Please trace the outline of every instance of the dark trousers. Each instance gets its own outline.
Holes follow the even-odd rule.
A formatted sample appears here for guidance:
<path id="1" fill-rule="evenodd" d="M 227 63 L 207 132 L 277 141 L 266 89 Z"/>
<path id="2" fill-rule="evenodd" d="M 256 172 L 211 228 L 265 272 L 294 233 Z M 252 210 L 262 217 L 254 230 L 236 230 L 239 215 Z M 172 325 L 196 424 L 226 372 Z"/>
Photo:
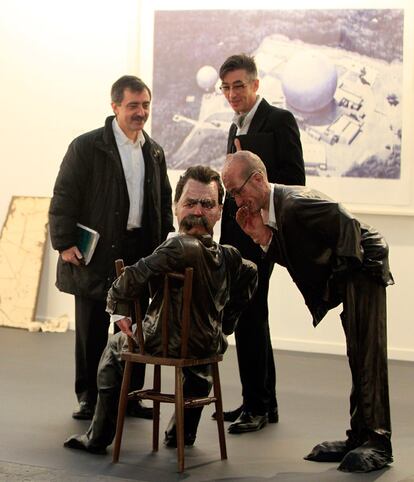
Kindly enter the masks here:
<path id="1" fill-rule="evenodd" d="M 268 295 L 270 278 L 273 268 L 273 263 L 258 262 L 258 289 L 251 301 L 240 317 L 235 330 L 235 335 L 239 370 L 242 387 L 243 403 L 245 409 L 256 414 L 265 414 L 269 409 L 277 408 L 276 393 L 276 380 L 275 365 L 269 329 L 268 302 Z"/>
<path id="2" fill-rule="evenodd" d="M 92 405 L 96 403 L 97 393 L 96 374 L 100 358 L 103 350 L 107 342 L 109 322 L 109 315 L 105 312 L 106 302 L 89 299 L 83 297 L 75 296 L 75 325 L 76 329 L 75 338 L 75 391 L 79 402 L 84 401 Z"/>
<path id="3" fill-rule="evenodd" d="M 391 427 L 388 384 L 387 351 L 386 302 L 385 286 L 364 272 L 359 272 L 348 277 L 341 287 L 343 299 L 343 312 L 341 316 L 343 328 L 346 336 L 348 358 L 352 376 L 352 389 L 350 399 L 351 430 L 347 432 L 348 436 L 360 443 L 372 438 L 385 440 L 386 448 L 391 451 Z"/>
<path id="4" fill-rule="evenodd" d="M 100 360 L 97 377 L 98 387 L 98 397 L 93 419 L 87 433 L 90 445 L 94 446 L 105 447 L 111 444 L 115 435 L 118 404 L 122 381 L 124 365 L 120 357 L 122 349 L 126 344 L 126 335 L 120 332 L 110 337 Z M 212 378 L 209 366 L 203 366 L 184 369 L 184 382 L 183 386 L 184 396 L 207 396 L 212 386 Z M 202 408 L 185 410 L 185 433 L 190 433 L 195 435 L 201 414 Z M 138 373 L 134 371 L 141 364 L 133 364 L 133 371 L 131 377 L 131 383 Z M 170 422 L 170 430 L 172 425 Z"/>
<path id="5" fill-rule="evenodd" d="M 106 300 L 95 300 L 85 297 L 75 296 L 75 326 L 76 330 L 75 341 L 75 391 L 79 402 L 85 401 L 94 406 L 97 396 L 97 384 L 96 380 L 99 361 L 108 339 L 109 316 L 106 312 Z M 125 233 L 122 242 L 122 252 L 125 265 L 131 265 L 147 254 L 145 250 L 141 230 L 134 231 Z M 145 365 L 140 365 L 140 375 L 135 377 L 134 382 L 136 384 L 135 389 L 141 388 L 144 382 L 145 370 Z M 148 294 L 144 293 L 141 300 L 142 313 L 145 313 L 148 303 Z M 86 266 L 79 269 L 88 269 Z"/>

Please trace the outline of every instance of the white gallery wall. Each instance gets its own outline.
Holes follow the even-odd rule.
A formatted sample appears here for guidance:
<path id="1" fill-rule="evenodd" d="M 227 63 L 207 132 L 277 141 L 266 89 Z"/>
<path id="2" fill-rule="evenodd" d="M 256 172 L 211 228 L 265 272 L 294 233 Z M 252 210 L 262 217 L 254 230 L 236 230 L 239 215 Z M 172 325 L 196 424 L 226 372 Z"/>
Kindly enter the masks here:
<path id="1" fill-rule="evenodd" d="M 140 75 L 140 57 L 146 41 L 141 39 L 142 13 L 146 11 L 149 2 L 134 0 L 73 0 L 69 2 L 6 0 L 0 4 L 0 101 L 3 110 L 0 120 L 0 160 L 1 164 L 0 191 L 0 226 L 4 221 L 12 196 L 50 196 L 60 163 L 70 141 L 79 134 L 103 125 L 104 118 L 111 113 L 109 91 L 114 80 L 126 73 Z M 413 328 L 414 296 L 412 277 L 414 269 L 414 210 L 407 205 L 407 209 L 396 209 L 388 214 L 357 213 L 360 219 L 378 228 L 388 240 L 390 247 L 390 261 L 396 284 L 388 289 L 388 307 L 389 357 L 397 359 L 414 360 L 414 332 Z M 284 269 L 276 267 L 272 278 L 270 294 L 270 314 L 272 339 L 275 348 L 330 353 L 346 353 L 338 312 L 331 312 L 315 330 L 312 326 L 311 320 L 301 297 Z M 67 314 L 73 324 L 74 308 L 72 297 L 58 292 L 54 286 L 56 255 L 48 242 L 41 279 L 37 312 L 37 319 L 48 319 Z M 410 115 L 413 111 L 414 88 L 413 65 L 404 73 L 404 97 L 405 109 L 403 133 L 403 164 L 410 167 L 413 178 L 414 171 L 411 166 L 414 161 L 414 125 Z M 413 11 L 409 1 L 391 2 L 371 1 L 362 3 L 348 1 L 336 7 L 396 8 L 406 7 L 406 17 L 413 20 Z M 414 42 L 411 34 L 405 44 L 404 59 L 414 59 Z M 321 2 L 290 4 L 291 8 L 317 8 Z M 241 2 L 224 2 L 226 7 L 239 8 Z M 175 186 L 176 174 L 170 173 L 171 184 Z M 148 35 L 148 49 L 153 39 Z"/>

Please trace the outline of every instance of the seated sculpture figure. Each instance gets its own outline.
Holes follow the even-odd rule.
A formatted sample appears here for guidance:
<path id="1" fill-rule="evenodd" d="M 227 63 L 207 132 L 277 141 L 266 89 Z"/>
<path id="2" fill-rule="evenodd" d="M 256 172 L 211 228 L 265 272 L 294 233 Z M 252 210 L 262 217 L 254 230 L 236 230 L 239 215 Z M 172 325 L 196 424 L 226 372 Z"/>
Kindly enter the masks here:
<path id="1" fill-rule="evenodd" d="M 254 264 L 243 259 L 235 248 L 218 245 L 212 238 L 214 225 L 220 219 L 224 191 L 218 172 L 204 166 L 195 166 L 188 169 L 179 180 L 176 189 L 174 202 L 175 212 L 179 226 L 179 232 L 169 238 L 150 255 L 141 259 L 135 264 L 126 268 L 121 276 L 115 280 L 108 293 L 107 310 L 122 331 L 110 338 L 101 358 L 98 370 L 98 399 L 91 425 L 85 434 L 72 436 L 64 442 L 65 447 L 101 454 L 106 452 L 106 447 L 112 443 L 115 434 L 117 409 L 123 370 L 120 354 L 127 341 L 127 335 L 133 336 L 130 316 L 130 301 L 139 298 L 140 292 L 150 283 L 169 271 L 182 271 L 187 267 L 194 267 L 193 290 L 191 308 L 191 329 L 189 339 L 189 357 L 202 358 L 224 352 L 227 347 L 226 335 L 232 333 L 241 312 L 254 294 L 257 284 L 257 270 Z M 161 354 L 160 326 L 160 316 L 162 296 L 162 285 L 154 294 L 143 321 L 143 327 L 146 352 L 155 355 Z M 212 378 L 209 365 L 185 368 L 184 396 L 207 396 L 212 386 Z M 202 407 L 185 411 L 184 424 L 186 446 L 194 444 Z M 173 321 L 169 329 L 169 354 L 178 356 L 177 327 Z M 173 417 L 166 431 L 166 446 L 176 446 L 176 433 Z M 172 295 L 171 300 L 173 313 L 179 300 Z"/>

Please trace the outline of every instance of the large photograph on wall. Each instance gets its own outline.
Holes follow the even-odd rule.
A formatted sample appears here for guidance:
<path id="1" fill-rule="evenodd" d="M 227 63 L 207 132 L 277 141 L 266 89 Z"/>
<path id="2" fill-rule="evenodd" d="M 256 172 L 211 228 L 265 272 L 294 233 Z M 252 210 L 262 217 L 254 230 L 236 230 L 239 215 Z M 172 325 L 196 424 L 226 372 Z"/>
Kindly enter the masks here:
<path id="1" fill-rule="evenodd" d="M 259 94 L 273 105 L 290 110 L 294 114 L 300 129 L 308 183 L 345 202 L 374 205 L 391 203 L 396 206 L 408 203 L 408 171 L 403 169 L 401 150 L 402 145 L 404 13 L 402 9 L 303 9 L 299 10 L 220 10 L 154 11 L 152 136 L 165 148 L 169 169 L 182 170 L 195 163 L 205 163 L 219 170 L 224 162 L 227 134 L 234 114 L 219 89 L 218 71 L 222 62 L 231 54 L 244 52 L 255 57 L 260 81 Z"/>

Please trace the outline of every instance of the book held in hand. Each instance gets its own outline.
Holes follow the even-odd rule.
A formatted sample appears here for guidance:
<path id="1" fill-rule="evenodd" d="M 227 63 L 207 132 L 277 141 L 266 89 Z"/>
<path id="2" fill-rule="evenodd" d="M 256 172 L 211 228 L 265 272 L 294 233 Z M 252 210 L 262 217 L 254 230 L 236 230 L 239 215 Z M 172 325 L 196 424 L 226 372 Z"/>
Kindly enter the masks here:
<path id="1" fill-rule="evenodd" d="M 84 264 L 88 265 L 93 255 L 100 236 L 98 232 L 84 225 L 77 223 L 77 247 L 81 252 L 83 256 Z"/>

